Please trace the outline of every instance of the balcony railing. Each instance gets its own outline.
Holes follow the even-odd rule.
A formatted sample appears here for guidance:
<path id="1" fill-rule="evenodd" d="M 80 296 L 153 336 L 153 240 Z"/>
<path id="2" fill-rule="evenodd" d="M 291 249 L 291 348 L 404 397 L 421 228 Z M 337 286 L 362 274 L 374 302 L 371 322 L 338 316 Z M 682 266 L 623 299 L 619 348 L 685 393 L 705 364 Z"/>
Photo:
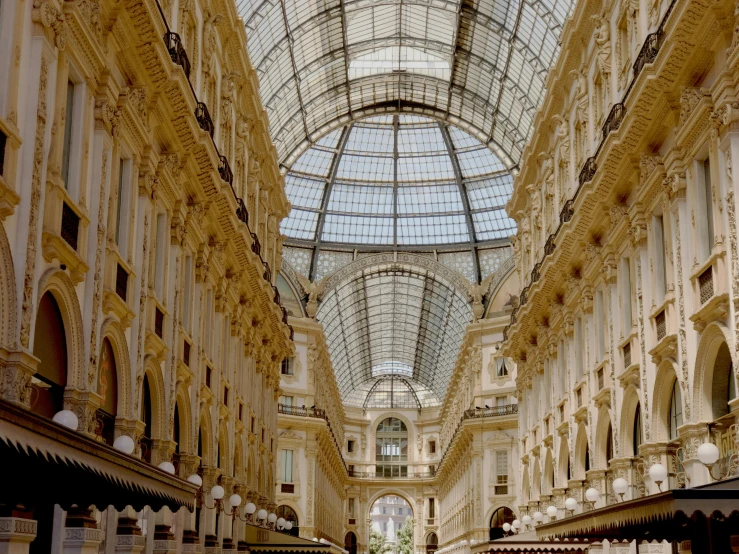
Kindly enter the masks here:
<path id="1" fill-rule="evenodd" d="M 310 408 L 293 406 L 280 403 L 278 405 L 278 412 L 287 415 L 291 415 L 305 417 L 310 417 L 326 419 L 326 415 L 325 410 L 313 407 Z"/>
<path id="2" fill-rule="evenodd" d="M 619 128 L 624 118 L 626 111 L 626 102 L 641 71 L 647 63 L 653 63 L 657 56 L 664 41 L 664 29 L 669 19 L 677 0 L 672 0 L 656 32 L 648 35 L 641 49 L 633 66 L 633 78 L 620 103 L 613 106 L 606 121 L 601 129 L 603 132 L 598 147 L 593 155 L 586 160 L 578 176 L 578 187 L 572 198 L 566 201 L 560 213 L 560 225 L 550 237 L 552 241 L 558 234 L 563 224 L 569 222 L 574 214 L 574 202 L 583 186 L 594 178 L 597 168 L 596 159 L 602 147 L 610 132 Z M 516 317 L 512 314 L 510 324 L 503 330 L 504 340 L 508 339 L 510 327 L 516 324 Z M 522 293 L 519 307 L 523 307 L 527 300 L 526 295 Z M 540 262 L 550 253 L 546 251 Z M 529 286 L 535 282 L 531 279 Z M 523 291 L 529 290 L 527 285 Z"/>
<path id="3" fill-rule="evenodd" d="M 433 478 L 436 474 L 436 472 L 431 472 L 427 471 L 421 472 L 408 472 L 404 474 L 393 475 L 389 475 L 382 472 L 366 471 L 361 471 L 349 470 L 349 477 L 364 479 L 426 479 Z"/>
<path id="4" fill-rule="evenodd" d="M 164 37 L 164 40 L 171 59 L 175 64 L 180 65 L 189 79 L 191 68 L 189 60 L 185 49 L 182 44 L 181 38 L 177 33 L 171 32 L 167 32 Z"/>
<path id="5" fill-rule="evenodd" d="M 518 404 L 506 404 L 508 405 L 480 408 L 475 408 L 469 409 L 464 412 L 464 419 L 495 417 L 509 415 L 513 415 L 518 413 Z"/>
<path id="6" fill-rule="evenodd" d="M 212 139 L 214 133 L 214 125 L 208 110 L 206 104 L 202 102 L 198 102 L 196 107 L 195 114 L 196 118 L 201 129 L 209 133 Z"/>
<path id="7" fill-rule="evenodd" d="M 222 180 L 232 185 L 233 183 L 233 174 L 227 159 L 224 155 L 219 155 L 219 164 L 218 168 L 219 174 Z"/>

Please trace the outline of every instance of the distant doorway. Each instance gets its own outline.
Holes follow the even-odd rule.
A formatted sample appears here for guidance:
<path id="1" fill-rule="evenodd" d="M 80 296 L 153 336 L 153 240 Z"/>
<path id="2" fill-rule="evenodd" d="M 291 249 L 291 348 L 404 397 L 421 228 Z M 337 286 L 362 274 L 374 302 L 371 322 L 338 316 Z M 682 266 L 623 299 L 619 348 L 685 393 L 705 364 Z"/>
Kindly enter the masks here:
<path id="1" fill-rule="evenodd" d="M 345 536 L 345 540 L 344 547 L 346 551 L 350 554 L 357 554 L 357 539 L 356 534 L 350 531 Z"/>
<path id="2" fill-rule="evenodd" d="M 503 537 L 504 535 L 503 525 L 507 523 L 511 524 L 515 519 L 515 515 L 512 510 L 506 507 L 501 507 L 496 510 L 491 517 L 490 523 L 489 536 L 490 540 L 495 540 Z"/>

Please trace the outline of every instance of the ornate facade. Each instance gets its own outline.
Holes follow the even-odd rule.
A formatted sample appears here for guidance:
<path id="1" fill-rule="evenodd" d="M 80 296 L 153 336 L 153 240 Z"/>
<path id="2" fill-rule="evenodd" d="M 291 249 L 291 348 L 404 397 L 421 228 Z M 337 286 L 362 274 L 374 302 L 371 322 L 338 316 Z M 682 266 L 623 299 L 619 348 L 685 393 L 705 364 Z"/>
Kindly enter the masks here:
<path id="1" fill-rule="evenodd" d="M 281 264 L 282 239 L 277 224 L 290 210 L 257 91 L 258 81 L 246 55 L 246 36 L 232 2 L 188 0 L 131 2 L 32 0 L 2 3 L 0 11 L 0 113 L 0 261 L 0 347 L 0 399 L 49 418 L 63 408 L 76 414 L 80 434 L 108 444 L 125 435 L 134 439 L 134 456 L 152 464 L 172 463 L 181 479 L 200 472 L 207 492 L 218 482 L 266 508 L 273 505 L 280 361 L 292 352 L 291 332 L 274 283 Z M 163 552 L 199 547 L 234 549 L 245 528 L 210 510 L 161 512 L 108 509 L 87 514 L 93 518 L 86 548 L 105 541 L 107 551 L 140 551 L 143 546 Z M 46 552 L 73 552 L 64 511 L 53 512 L 53 534 L 44 536 Z M 129 540 L 131 517 L 150 532 Z M 44 510 L 28 505 L 32 521 Z"/>
<path id="2" fill-rule="evenodd" d="M 700 485 L 733 473 L 731 460 L 737 449 L 737 315 L 735 302 L 739 264 L 735 217 L 737 180 L 732 169 L 739 159 L 737 126 L 737 12 L 733 2 L 625 1 L 615 2 L 580 2 L 566 25 L 561 56 L 549 75 L 547 99 L 537 117 L 534 138 L 527 146 L 507 209 L 519 224 L 513 247 L 523 291 L 506 331 L 505 353 L 517 361 L 521 465 L 520 510 L 531 513 L 555 505 L 559 519 L 571 512 L 564 505 L 567 497 L 577 500 L 576 513 L 674 488 Z M 711 479 L 696 450 L 706 441 L 719 445 L 720 457 Z M 669 486 L 654 482 L 647 470 L 658 462 L 667 468 Z M 612 487 L 614 479 L 626 478 L 629 490 L 619 499 Z M 583 497 L 589 487 L 600 492 L 594 504 Z"/>

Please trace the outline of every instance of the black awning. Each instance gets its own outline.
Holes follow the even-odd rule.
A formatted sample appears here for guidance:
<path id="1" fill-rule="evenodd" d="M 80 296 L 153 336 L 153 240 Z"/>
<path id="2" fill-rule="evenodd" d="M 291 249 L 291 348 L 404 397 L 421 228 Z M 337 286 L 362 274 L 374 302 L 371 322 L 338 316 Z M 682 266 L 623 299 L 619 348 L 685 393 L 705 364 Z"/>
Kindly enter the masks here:
<path id="1" fill-rule="evenodd" d="M 120 510 L 130 505 L 137 511 L 148 505 L 157 512 L 164 505 L 175 511 L 182 507 L 194 509 L 196 486 L 147 463 L 118 451 L 104 443 L 99 442 L 22 408 L 0 400 L 0 474 L 3 478 L 0 494 L 0 503 L 31 505 L 41 500 L 57 504 L 67 510 L 71 505 L 86 506 L 93 505 L 102 510 L 111 505 Z"/>
<path id="2" fill-rule="evenodd" d="M 733 525 L 739 522 L 739 477 L 729 479 L 693 488 L 672 490 L 600 508 L 537 526 L 536 530 L 537 538 L 544 540 L 561 539 L 616 540 L 660 540 L 676 541 L 694 538 L 707 530 L 708 519 Z"/>

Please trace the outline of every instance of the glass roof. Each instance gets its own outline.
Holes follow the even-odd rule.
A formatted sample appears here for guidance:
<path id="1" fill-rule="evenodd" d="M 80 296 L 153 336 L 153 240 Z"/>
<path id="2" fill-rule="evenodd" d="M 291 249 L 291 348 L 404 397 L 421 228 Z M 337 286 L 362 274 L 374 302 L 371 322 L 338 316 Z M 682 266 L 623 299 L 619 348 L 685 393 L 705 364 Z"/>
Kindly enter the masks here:
<path id="1" fill-rule="evenodd" d="M 299 153 L 337 126 L 366 115 L 386 111 L 411 111 L 435 116 L 465 128 L 494 149 L 509 167 L 515 165 L 531 132 L 533 119 L 543 96 L 548 71 L 559 52 L 561 30 L 575 0 L 382 0 L 236 0 L 238 10 L 246 25 L 249 54 L 260 80 L 260 94 L 269 116 L 271 136 L 281 161 L 290 166 Z"/>
<path id="2" fill-rule="evenodd" d="M 418 408 L 441 405 L 467 325 L 472 321 L 472 312 L 465 296 L 453 286 L 429 271 L 393 264 L 387 264 L 369 268 L 356 273 L 326 294 L 315 316 L 324 326 L 328 346 L 341 395 L 346 405 L 369 408 Z"/>
<path id="3" fill-rule="evenodd" d="M 294 243 L 309 246 L 337 244 L 384 247 L 421 247 L 459 244 L 474 248 L 479 244 L 507 242 L 516 229 L 514 221 L 507 216 L 504 207 L 511 194 L 513 177 L 504 164 L 489 148 L 461 129 L 425 117 L 401 114 L 369 117 L 329 133 L 297 159 L 286 176 L 286 191 L 292 207 L 289 217 L 283 221 L 281 229 Z"/>

